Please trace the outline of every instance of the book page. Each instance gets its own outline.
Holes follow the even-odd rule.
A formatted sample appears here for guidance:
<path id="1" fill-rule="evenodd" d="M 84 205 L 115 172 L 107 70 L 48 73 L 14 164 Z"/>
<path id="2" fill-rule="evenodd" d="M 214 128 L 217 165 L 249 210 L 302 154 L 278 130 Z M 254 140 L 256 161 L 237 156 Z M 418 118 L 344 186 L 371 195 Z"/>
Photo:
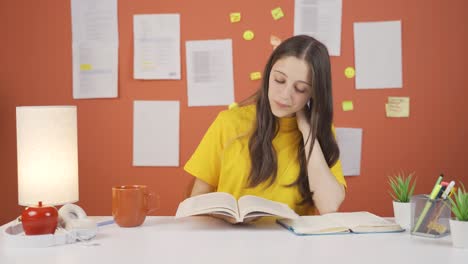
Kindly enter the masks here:
<path id="1" fill-rule="evenodd" d="M 184 201 L 180 203 L 175 216 L 177 218 L 195 215 L 210 213 L 220 214 L 234 217 L 234 218 L 238 219 L 238 210 L 237 203 L 234 197 L 228 193 L 218 192 L 214 192 L 210 193 L 204 194 L 185 199 Z"/>
<path id="2" fill-rule="evenodd" d="M 371 232 L 386 231 L 390 231 L 403 230 L 399 225 L 387 220 L 383 218 L 368 212 L 351 212 L 349 213 L 332 213 L 325 215 L 334 220 L 332 221 L 339 223 L 344 226 L 346 226 L 356 232 Z"/>
<path id="3" fill-rule="evenodd" d="M 241 219 L 260 216 L 269 216 L 273 215 L 282 217 L 287 218 L 298 218 L 298 216 L 290 207 L 285 204 L 273 201 L 263 198 L 251 195 L 247 195 L 240 198 L 238 202 L 239 206 L 240 216 Z"/>
<path id="4" fill-rule="evenodd" d="M 319 215 L 315 216 L 302 216 L 298 219 L 281 219 L 277 222 L 295 233 L 300 234 L 314 234 L 345 233 L 349 233 L 350 231 L 348 227 L 341 225 L 326 215 L 322 216 Z"/>

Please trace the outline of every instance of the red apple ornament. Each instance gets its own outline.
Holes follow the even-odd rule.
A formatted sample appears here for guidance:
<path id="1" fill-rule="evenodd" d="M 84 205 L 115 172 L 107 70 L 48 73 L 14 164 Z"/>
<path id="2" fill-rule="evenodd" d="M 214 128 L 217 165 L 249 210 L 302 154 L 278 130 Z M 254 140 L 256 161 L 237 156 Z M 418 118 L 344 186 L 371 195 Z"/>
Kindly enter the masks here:
<path id="1" fill-rule="evenodd" d="M 23 228 L 26 235 L 33 235 L 54 234 L 57 226 L 58 220 L 58 212 L 56 208 L 52 206 L 43 206 L 42 201 L 38 201 L 38 206 L 30 206 L 25 209 L 22 213 L 21 219 Z"/>

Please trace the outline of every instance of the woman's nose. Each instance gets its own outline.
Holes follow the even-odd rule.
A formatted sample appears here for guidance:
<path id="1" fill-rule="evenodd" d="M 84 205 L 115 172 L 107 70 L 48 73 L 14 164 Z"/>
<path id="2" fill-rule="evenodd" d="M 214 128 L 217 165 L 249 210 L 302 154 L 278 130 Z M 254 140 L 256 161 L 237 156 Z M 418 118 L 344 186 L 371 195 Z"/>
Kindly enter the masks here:
<path id="1" fill-rule="evenodd" d="M 281 94 L 280 94 L 283 99 L 287 99 L 289 100 L 291 96 L 291 91 L 292 93 L 293 88 L 288 85 L 283 89 L 282 88 Z"/>

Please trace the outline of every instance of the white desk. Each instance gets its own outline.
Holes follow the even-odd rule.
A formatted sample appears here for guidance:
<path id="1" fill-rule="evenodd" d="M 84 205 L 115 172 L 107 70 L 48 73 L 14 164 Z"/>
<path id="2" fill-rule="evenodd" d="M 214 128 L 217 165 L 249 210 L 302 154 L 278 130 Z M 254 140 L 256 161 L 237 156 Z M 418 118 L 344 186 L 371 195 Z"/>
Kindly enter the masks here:
<path id="1" fill-rule="evenodd" d="M 132 228 L 121 228 L 114 224 L 100 227 L 97 237 L 88 244 L 84 243 L 69 244 L 46 248 L 10 248 L 5 246 L 4 237 L 0 237 L 0 264 L 29 263 L 41 264 L 64 263 L 68 264 L 81 263 L 90 264 L 94 263 L 133 264 L 150 263 L 154 264 L 169 263 L 233 263 L 237 264 L 252 263 L 338 263 L 342 264 L 357 263 L 387 263 L 391 264 L 402 263 L 444 264 L 455 263 L 461 264 L 468 263 L 468 250 L 452 248 L 450 237 L 435 239 L 411 236 L 409 233 L 311 236 L 297 236 L 269 220 L 261 221 L 251 225 L 231 225 L 209 217 L 194 217 L 175 220 L 171 217 L 147 217 L 143 226 Z"/>

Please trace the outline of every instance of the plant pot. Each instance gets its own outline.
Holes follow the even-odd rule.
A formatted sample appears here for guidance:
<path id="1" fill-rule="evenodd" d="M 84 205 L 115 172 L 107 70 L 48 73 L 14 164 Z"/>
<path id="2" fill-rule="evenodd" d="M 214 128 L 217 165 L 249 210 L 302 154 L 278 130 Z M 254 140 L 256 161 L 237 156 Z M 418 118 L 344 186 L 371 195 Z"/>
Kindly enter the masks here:
<path id="1" fill-rule="evenodd" d="M 468 248 L 468 221 L 461 221 L 453 219 L 449 219 L 452 241 L 453 246 L 459 248 Z"/>
<path id="2" fill-rule="evenodd" d="M 411 203 L 409 202 L 406 203 L 393 201 L 393 206 L 395 222 L 399 224 L 402 228 L 409 230 L 411 223 Z"/>

